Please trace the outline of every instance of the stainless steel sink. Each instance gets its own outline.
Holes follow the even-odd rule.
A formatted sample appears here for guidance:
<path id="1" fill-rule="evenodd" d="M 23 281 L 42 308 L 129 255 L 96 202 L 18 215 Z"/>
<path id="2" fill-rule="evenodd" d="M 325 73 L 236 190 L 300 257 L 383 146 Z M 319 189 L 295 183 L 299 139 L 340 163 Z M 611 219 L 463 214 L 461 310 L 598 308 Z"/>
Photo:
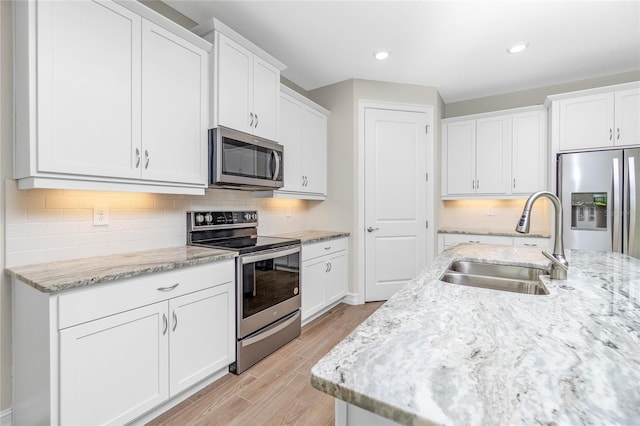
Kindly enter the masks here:
<path id="1" fill-rule="evenodd" d="M 550 294 L 545 286 L 538 278 L 542 275 L 549 275 L 548 271 L 542 268 L 529 267 L 514 265 L 499 265 L 479 262 L 461 261 L 456 261 L 451 264 L 449 268 L 440 278 L 440 280 L 449 283 L 477 287 L 535 295 L 545 295 Z"/>

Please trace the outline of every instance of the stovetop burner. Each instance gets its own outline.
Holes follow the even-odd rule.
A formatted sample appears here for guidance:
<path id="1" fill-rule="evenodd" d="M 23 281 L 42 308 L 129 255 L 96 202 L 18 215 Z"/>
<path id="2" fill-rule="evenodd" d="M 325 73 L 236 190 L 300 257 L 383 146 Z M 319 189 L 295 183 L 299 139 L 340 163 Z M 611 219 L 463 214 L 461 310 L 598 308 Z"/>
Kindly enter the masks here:
<path id="1" fill-rule="evenodd" d="M 237 251 L 240 255 L 295 245 L 299 245 L 301 241 L 297 239 L 275 237 L 257 236 L 257 211 L 223 212 L 199 212 L 187 212 L 188 244 Z"/>

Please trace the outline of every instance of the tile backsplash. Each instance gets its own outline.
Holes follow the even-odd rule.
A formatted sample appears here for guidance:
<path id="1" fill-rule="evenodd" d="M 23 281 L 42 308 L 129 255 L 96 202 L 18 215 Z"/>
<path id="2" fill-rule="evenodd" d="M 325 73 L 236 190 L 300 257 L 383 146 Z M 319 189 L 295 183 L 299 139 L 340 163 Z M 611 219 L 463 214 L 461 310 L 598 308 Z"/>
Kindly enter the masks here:
<path id="1" fill-rule="evenodd" d="M 114 193 L 98 191 L 44 190 L 18 190 L 16 181 L 9 179 L 5 181 L 6 211 L 6 266 L 14 266 L 183 245 L 186 240 L 186 210 L 259 210 L 259 234 L 266 235 L 307 229 L 307 202 L 300 200 L 272 199 L 256 199 L 251 192 L 216 189 L 207 190 L 204 196 L 127 193 Z M 105 226 L 93 226 L 93 206 L 106 206 L 109 210 L 109 224 Z"/>

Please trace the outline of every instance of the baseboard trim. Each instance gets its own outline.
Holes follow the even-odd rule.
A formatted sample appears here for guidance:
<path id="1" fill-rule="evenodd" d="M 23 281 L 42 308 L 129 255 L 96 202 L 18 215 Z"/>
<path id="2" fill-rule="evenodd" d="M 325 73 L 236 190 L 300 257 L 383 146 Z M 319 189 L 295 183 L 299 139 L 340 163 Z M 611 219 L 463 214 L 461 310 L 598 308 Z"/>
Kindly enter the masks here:
<path id="1" fill-rule="evenodd" d="M 342 300 L 342 302 L 351 305 L 358 305 L 363 303 L 359 300 L 359 297 L 358 293 L 347 293 Z"/>
<path id="2" fill-rule="evenodd" d="M 12 410 L 13 409 L 9 408 L 2 411 L 0 411 L 0 426 L 11 426 L 12 422 Z"/>

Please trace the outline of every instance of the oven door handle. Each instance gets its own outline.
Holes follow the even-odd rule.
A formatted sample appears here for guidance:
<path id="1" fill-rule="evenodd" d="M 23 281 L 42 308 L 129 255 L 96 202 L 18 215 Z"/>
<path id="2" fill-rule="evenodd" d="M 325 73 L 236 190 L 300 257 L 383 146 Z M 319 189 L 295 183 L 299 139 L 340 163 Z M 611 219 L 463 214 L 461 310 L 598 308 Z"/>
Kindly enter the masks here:
<path id="1" fill-rule="evenodd" d="M 277 249 L 269 250 L 266 252 L 260 252 L 259 254 L 251 255 L 244 255 L 240 257 L 242 265 L 275 258 L 301 252 L 300 251 L 300 247 L 295 247 L 288 249 L 283 250 Z"/>
<path id="2" fill-rule="evenodd" d="M 299 319 L 300 315 L 300 311 L 298 310 L 289 318 L 279 324 L 276 325 L 271 328 L 259 333 L 256 335 L 247 339 L 242 340 L 241 343 L 242 347 L 248 346 L 268 338 L 284 329 L 294 323 Z"/>

